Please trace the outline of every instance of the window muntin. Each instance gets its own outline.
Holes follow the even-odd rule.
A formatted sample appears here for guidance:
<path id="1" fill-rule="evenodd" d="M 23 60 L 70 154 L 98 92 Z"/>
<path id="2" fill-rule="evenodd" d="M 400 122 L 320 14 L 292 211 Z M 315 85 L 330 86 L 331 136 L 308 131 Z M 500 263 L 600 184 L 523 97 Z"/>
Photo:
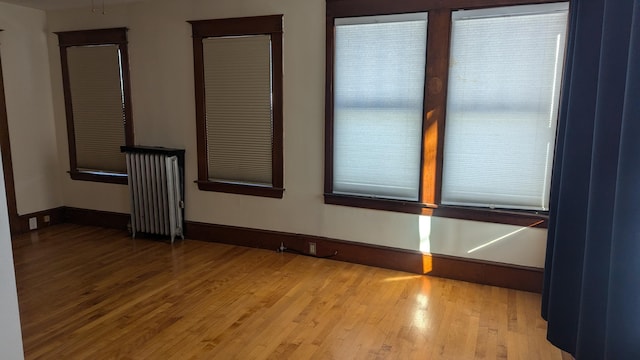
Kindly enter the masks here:
<path id="1" fill-rule="evenodd" d="M 281 198 L 283 194 L 282 111 L 282 15 L 191 21 L 193 33 L 198 165 L 198 185 L 200 190 L 214 191 Z"/>
<path id="2" fill-rule="evenodd" d="M 547 210 L 560 90 L 568 5 L 563 3 L 495 8 L 453 12 L 444 153 L 442 204 L 517 209 Z"/>
<path id="3" fill-rule="evenodd" d="M 333 193 L 344 194 L 417 201 L 419 194 L 421 131 L 422 126 L 427 24 L 427 14 L 416 14 L 337 19 L 335 25 L 334 100 L 333 118 L 334 132 Z"/>
<path id="4" fill-rule="evenodd" d="M 57 33 L 59 38 L 68 133 L 70 161 L 70 174 L 73 179 L 106 182 L 127 183 L 125 156 L 120 151 L 121 145 L 133 145 L 133 130 L 129 89 L 129 77 L 125 28 L 62 32 Z"/>

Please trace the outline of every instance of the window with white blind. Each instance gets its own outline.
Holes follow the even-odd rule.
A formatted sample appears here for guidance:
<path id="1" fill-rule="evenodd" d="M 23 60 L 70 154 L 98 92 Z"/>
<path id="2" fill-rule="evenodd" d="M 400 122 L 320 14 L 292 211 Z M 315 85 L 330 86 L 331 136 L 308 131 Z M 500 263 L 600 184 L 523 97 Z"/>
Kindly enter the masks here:
<path id="1" fill-rule="evenodd" d="M 400 0 L 392 2 L 372 2 L 365 0 L 327 0 L 327 53 L 325 157 L 325 203 L 330 204 L 531 226 L 545 226 L 555 141 L 556 123 L 564 58 L 568 2 L 538 1 L 530 5 L 518 0 L 466 0 L 453 2 Z"/>
<path id="2" fill-rule="evenodd" d="M 420 172 L 420 156 L 427 27 L 427 13 L 337 19 L 335 25 L 334 100 L 333 118 L 334 134 L 333 152 L 334 156 L 333 189 L 335 193 L 417 201 Z"/>
<path id="3" fill-rule="evenodd" d="M 198 182 L 200 190 L 205 190 L 273 197 L 283 197 L 282 157 L 282 15 L 261 17 L 192 21 L 194 44 L 194 65 L 196 81 L 196 112 L 198 148 Z"/>
<path id="4" fill-rule="evenodd" d="M 126 183 L 126 168 L 125 157 L 120 151 L 120 146 L 133 144 L 133 131 L 129 90 L 126 29 L 122 28 L 63 32 L 57 32 L 60 48 L 70 156 L 70 174 L 73 179 L 107 182 Z"/>
<path id="5" fill-rule="evenodd" d="M 518 209 L 547 210 L 555 139 L 561 76 L 563 67 L 568 4 L 562 3 L 460 11 L 453 12 L 446 126 L 444 145 L 444 162 L 442 192 L 442 204 Z"/>

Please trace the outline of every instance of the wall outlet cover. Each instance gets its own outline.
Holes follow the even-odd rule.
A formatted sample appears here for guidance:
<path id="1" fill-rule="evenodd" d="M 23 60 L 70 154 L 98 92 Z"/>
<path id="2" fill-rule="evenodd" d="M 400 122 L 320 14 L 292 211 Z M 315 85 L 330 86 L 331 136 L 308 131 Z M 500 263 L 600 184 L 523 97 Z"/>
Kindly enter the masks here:
<path id="1" fill-rule="evenodd" d="M 30 218 L 29 219 L 29 230 L 33 230 L 37 229 L 37 219 L 36 217 L 32 217 Z"/>

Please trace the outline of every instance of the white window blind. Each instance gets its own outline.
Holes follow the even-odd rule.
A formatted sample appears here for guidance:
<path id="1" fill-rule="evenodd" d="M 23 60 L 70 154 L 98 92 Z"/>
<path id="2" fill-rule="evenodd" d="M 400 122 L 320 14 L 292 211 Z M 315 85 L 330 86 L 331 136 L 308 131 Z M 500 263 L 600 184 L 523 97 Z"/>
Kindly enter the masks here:
<path id="1" fill-rule="evenodd" d="M 271 39 L 269 35 L 235 37 L 217 37 L 203 39 L 204 80 L 205 84 L 206 119 L 208 170 L 210 180 L 217 181 L 272 185 L 272 93 L 271 70 Z"/>
<path id="2" fill-rule="evenodd" d="M 82 171 L 113 172 L 126 173 L 126 163 L 124 155 L 120 151 L 120 146 L 125 144 L 124 108 L 121 78 L 121 70 L 119 49 L 117 45 L 103 45 L 99 46 L 75 46 L 67 48 L 67 59 L 73 116 L 77 168 Z"/>
<path id="3" fill-rule="evenodd" d="M 411 200 L 417 200 L 419 192 L 420 162 L 427 33 L 427 13 L 335 19 L 334 102 L 333 193 Z"/>
<path id="4" fill-rule="evenodd" d="M 557 114 L 567 26 L 567 3 L 497 8 L 454 12 L 453 16 L 444 153 L 442 204 L 547 210 L 548 206 L 549 187 L 554 150 Z"/>

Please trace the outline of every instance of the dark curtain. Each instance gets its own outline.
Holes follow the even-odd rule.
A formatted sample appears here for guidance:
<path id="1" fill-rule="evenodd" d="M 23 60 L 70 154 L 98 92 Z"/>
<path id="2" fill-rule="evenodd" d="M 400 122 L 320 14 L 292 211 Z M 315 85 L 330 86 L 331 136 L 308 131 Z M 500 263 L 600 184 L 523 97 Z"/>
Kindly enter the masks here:
<path id="1" fill-rule="evenodd" d="M 542 314 L 548 322 L 548 340 L 579 359 L 640 359 L 640 0 L 573 0 L 570 5 L 569 36 L 552 184 Z"/>

